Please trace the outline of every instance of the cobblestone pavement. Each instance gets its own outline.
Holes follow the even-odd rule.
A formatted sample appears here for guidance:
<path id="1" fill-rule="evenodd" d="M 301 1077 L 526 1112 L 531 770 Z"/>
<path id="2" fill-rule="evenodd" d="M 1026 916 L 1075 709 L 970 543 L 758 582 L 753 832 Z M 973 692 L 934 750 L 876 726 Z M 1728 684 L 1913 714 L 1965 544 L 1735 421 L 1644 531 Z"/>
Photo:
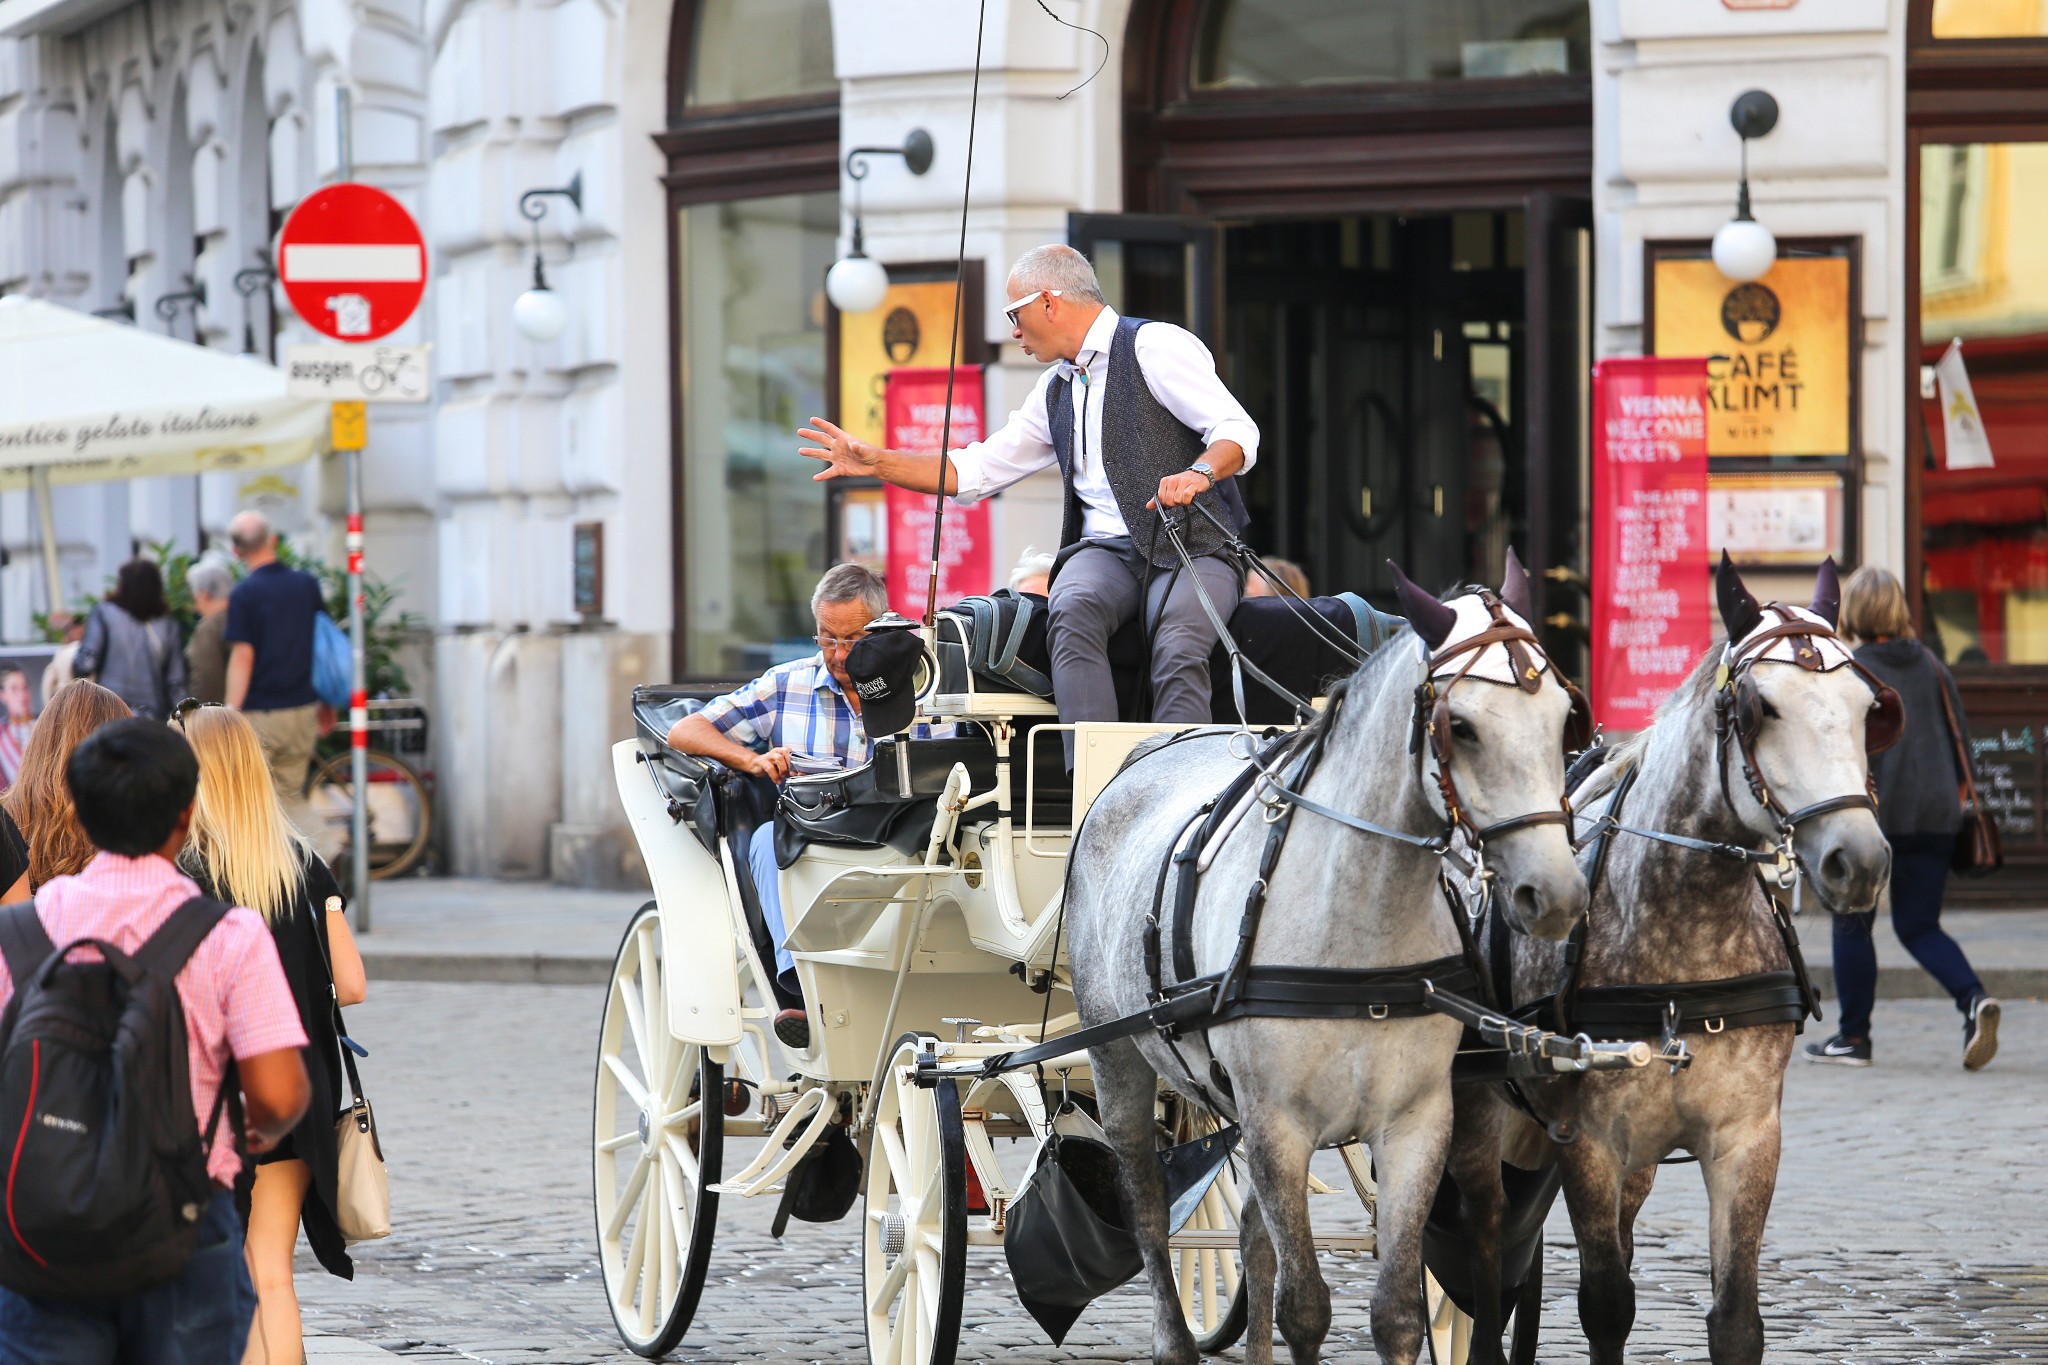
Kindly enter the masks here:
<path id="1" fill-rule="evenodd" d="M 1771 1361 L 1886 1365 L 1939 1360 L 2002 1361 L 2048 1357 L 2048 1164 L 2039 1155 L 2048 1109 L 2048 1062 L 2024 1043 L 2048 1030 L 2048 1006 L 2009 1004 L 2001 1056 L 1986 1073 L 1960 1071 L 1958 1016 L 1944 1003 L 1901 1000 L 1878 1007 L 1878 1067 L 1855 1072 L 1795 1063 L 1787 1084 L 1787 1150 L 1762 1275 Z M 365 1071 L 391 1156 L 398 1235 L 358 1250 L 358 1280 L 346 1284 L 301 1261 L 308 1327 L 382 1345 L 415 1362 L 483 1361 L 567 1365 L 630 1359 L 613 1336 L 593 1258 L 587 1146 L 591 1070 L 601 988 L 384 982 L 350 1025 L 374 1051 Z M 805 1362 L 861 1358 L 855 1222 L 823 1227 L 797 1224 L 783 1244 L 767 1238 L 768 1208 L 727 1199 L 699 1318 L 675 1358 L 695 1362 Z M 1694 1170 L 1668 1170 L 1641 1220 L 1635 1360 L 1705 1360 L 1705 1202 Z M 1061 1349 L 1051 1348 L 1008 1293 L 998 1253 L 971 1254 L 962 1361 L 1097 1361 L 1142 1359 L 1148 1350 L 1147 1305 L 1129 1288 L 1098 1304 Z M 1561 1210 L 1551 1224 L 1543 1360 L 1558 1365 L 1584 1360 L 1573 1297 L 1576 1269 Z M 1344 1363 L 1373 1360 L 1365 1315 L 1373 1267 L 1352 1257 L 1324 1261 L 1338 1307 L 1329 1356 Z M 1319 1226 L 1357 1225 L 1356 1202 L 1346 1193 L 1314 1201 Z"/>

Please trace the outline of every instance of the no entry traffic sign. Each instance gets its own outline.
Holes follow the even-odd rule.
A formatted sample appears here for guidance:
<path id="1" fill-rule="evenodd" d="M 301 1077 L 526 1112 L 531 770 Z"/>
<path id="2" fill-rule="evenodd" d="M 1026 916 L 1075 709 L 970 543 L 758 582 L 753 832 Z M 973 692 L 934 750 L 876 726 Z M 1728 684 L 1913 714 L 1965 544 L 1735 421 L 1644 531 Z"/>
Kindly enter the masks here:
<path id="1" fill-rule="evenodd" d="M 420 229 L 403 205 L 382 190 L 363 184 L 345 183 L 324 187 L 303 199 L 288 217 L 279 239 L 279 276 L 295 312 L 314 329 L 341 341 L 364 342 L 383 337 L 402 325 L 416 309 L 426 285 L 426 252 Z"/>

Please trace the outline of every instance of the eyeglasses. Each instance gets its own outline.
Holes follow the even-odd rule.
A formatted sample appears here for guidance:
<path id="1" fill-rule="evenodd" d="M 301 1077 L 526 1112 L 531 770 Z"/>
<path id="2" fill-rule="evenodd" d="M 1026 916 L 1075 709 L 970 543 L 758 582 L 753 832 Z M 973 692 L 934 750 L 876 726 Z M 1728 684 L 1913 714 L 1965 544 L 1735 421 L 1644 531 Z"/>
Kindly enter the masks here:
<path id="1" fill-rule="evenodd" d="M 187 696 L 176 704 L 172 711 L 171 719 L 184 728 L 186 719 L 191 713 L 206 707 L 224 707 L 226 703 L 214 701 L 202 701 L 195 697 Z"/>
<path id="2" fill-rule="evenodd" d="M 812 637 L 821 649 L 828 652 L 849 650 L 867 636 L 865 632 L 849 637 L 844 637 L 822 634 Z"/>
<path id="3" fill-rule="evenodd" d="M 1004 308 L 1004 315 L 1013 329 L 1018 326 L 1018 316 L 1022 309 L 1040 297 L 1060 297 L 1064 291 L 1056 289 L 1040 289 L 1013 301 Z"/>

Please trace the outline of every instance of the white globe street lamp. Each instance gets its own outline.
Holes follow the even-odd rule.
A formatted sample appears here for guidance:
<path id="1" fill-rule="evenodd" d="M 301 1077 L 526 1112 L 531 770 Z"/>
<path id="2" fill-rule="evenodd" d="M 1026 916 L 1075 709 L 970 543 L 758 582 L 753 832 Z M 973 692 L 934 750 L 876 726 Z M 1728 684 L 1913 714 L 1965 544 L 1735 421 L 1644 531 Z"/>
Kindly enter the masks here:
<path id="1" fill-rule="evenodd" d="M 912 130 L 901 147 L 856 147 L 846 155 L 846 172 L 854 184 L 855 198 L 850 255 L 837 261 L 828 272 L 825 289 L 829 302 L 843 314 L 859 314 L 873 311 L 884 302 L 889 284 L 886 267 L 865 255 L 860 187 L 868 172 L 866 155 L 901 156 L 912 173 L 920 176 L 930 169 L 935 147 L 929 133 L 920 128 Z"/>
<path id="2" fill-rule="evenodd" d="M 1736 215 L 1715 233 L 1711 255 L 1717 267 L 1726 277 L 1739 283 L 1753 282 L 1768 273 L 1777 259 L 1776 237 L 1752 216 L 1747 171 L 1747 143 L 1751 138 L 1765 136 L 1776 126 L 1779 110 L 1774 97 L 1761 90 L 1751 90 L 1738 97 L 1730 109 L 1730 121 L 1741 141 L 1741 174 Z"/>
<path id="3" fill-rule="evenodd" d="M 569 319 L 568 304 L 547 284 L 542 256 L 539 224 L 547 211 L 549 197 L 566 198 L 581 212 L 581 176 L 579 171 L 564 188 L 528 190 L 521 195 L 518 204 L 519 212 L 533 224 L 534 244 L 533 285 L 515 300 L 512 311 L 514 326 L 532 342 L 543 344 L 556 340 L 566 329 Z"/>
<path id="4" fill-rule="evenodd" d="M 836 262 L 828 272 L 825 286 L 827 295 L 835 308 L 845 314 L 863 314 L 878 308 L 886 297 L 889 281 L 885 267 L 865 254 L 860 248 L 857 228 L 856 243 L 853 254 Z"/>
<path id="5" fill-rule="evenodd" d="M 546 343 L 556 340 L 567 327 L 569 316 L 567 305 L 558 294 L 547 286 L 540 257 L 536 253 L 533 286 L 514 301 L 512 313 L 514 324 L 521 333 L 535 343 Z"/>

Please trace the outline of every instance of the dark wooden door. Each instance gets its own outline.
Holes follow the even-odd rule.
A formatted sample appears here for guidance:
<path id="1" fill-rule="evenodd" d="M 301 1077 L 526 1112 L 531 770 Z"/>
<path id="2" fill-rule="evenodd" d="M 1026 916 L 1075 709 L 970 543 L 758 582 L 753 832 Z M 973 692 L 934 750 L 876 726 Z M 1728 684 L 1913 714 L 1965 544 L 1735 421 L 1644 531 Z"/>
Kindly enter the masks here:
<path id="1" fill-rule="evenodd" d="M 1592 355 L 1593 248 L 1590 200 L 1540 192 L 1526 200 L 1525 295 L 1525 392 L 1522 434 L 1527 484 L 1527 564 L 1535 579 L 1532 599 L 1545 648 L 1569 672 L 1583 679 L 1587 661 L 1589 604 L 1585 590 L 1589 565 L 1589 508 L 1588 389 Z"/>

